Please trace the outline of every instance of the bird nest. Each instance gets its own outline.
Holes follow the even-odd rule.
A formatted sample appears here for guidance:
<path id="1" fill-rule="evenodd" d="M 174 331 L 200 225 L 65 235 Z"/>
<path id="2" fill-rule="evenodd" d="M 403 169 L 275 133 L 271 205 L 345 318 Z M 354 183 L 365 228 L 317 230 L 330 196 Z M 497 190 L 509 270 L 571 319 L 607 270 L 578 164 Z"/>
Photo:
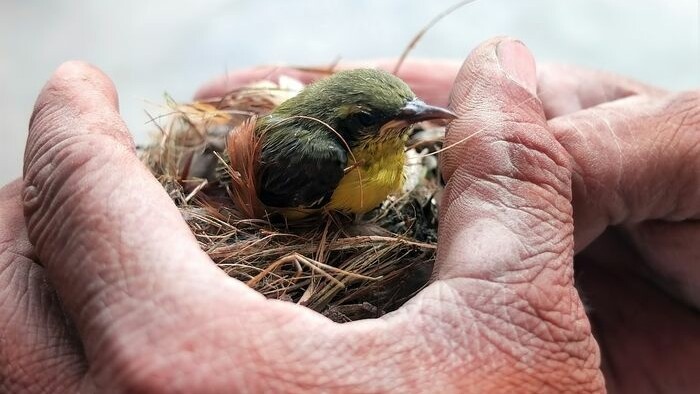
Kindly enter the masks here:
<path id="1" fill-rule="evenodd" d="M 417 125 L 407 148 L 406 182 L 402 191 L 387 198 L 382 205 L 360 218 L 327 212 L 294 222 L 280 221 L 269 215 L 254 217 L 232 188 L 232 177 L 241 176 L 230 164 L 225 141 L 234 130 L 252 117 L 265 115 L 302 88 L 301 82 L 282 76 L 277 82 L 259 82 L 231 92 L 224 97 L 186 104 L 167 99 L 168 114 L 152 119 L 158 130 L 151 144 L 141 149 L 142 159 L 161 183 L 176 205 L 202 248 L 221 269 L 267 297 L 301 304 L 339 322 L 378 317 L 397 308 L 428 283 L 435 258 L 437 235 L 439 178 L 435 156 L 431 155 L 438 147 L 444 128 L 434 124 Z"/>

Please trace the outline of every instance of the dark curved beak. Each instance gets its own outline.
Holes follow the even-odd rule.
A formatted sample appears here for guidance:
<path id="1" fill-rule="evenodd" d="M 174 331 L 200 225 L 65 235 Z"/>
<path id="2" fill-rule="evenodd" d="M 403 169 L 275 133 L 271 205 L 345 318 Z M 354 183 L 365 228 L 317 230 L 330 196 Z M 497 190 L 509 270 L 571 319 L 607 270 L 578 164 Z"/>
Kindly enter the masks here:
<path id="1" fill-rule="evenodd" d="M 381 135 L 387 132 L 393 133 L 397 131 L 401 132 L 406 131 L 409 126 L 416 123 L 424 121 L 441 119 L 450 120 L 456 119 L 457 115 L 451 111 L 440 107 L 429 105 L 418 99 L 413 99 L 405 104 L 397 116 L 383 125 L 380 130 Z"/>
<path id="2" fill-rule="evenodd" d="M 407 103 L 401 110 L 396 118 L 398 120 L 402 120 L 409 124 L 417 123 L 423 121 L 441 119 L 451 120 L 457 118 L 457 115 L 451 111 L 440 107 L 429 105 L 419 99 L 413 99 Z"/>

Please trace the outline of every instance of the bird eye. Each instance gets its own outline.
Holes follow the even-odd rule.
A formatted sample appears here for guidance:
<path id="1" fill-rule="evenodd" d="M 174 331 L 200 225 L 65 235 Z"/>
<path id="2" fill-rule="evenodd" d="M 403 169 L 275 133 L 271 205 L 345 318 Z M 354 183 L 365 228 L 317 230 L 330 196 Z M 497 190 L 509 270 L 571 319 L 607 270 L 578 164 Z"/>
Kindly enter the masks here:
<path id="1" fill-rule="evenodd" d="M 363 126 L 367 127 L 375 124 L 377 120 L 375 116 L 370 113 L 366 112 L 361 112 L 356 115 L 356 117 L 357 121 Z"/>

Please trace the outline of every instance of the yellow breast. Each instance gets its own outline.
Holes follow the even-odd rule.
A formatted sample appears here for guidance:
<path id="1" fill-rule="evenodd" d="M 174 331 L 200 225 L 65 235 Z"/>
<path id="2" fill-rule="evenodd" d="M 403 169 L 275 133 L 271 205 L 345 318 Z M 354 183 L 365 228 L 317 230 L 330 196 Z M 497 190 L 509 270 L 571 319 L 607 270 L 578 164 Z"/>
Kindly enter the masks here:
<path id="1" fill-rule="evenodd" d="M 328 209 L 356 213 L 364 213 L 373 209 L 386 199 L 388 195 L 396 191 L 402 186 L 404 178 L 405 150 L 403 139 L 398 138 L 387 141 L 369 141 L 362 143 L 352 150 L 354 160 L 349 158 L 349 166 L 351 170 L 346 173 L 335 190 L 327 207 Z"/>

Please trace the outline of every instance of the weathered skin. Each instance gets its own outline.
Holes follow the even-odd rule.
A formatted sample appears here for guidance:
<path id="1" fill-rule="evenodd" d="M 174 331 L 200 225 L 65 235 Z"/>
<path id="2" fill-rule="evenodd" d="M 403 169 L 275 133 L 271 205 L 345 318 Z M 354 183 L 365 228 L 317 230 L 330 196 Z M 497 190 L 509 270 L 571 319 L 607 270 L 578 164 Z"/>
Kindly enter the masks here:
<path id="1" fill-rule="evenodd" d="M 606 74 L 580 70 L 542 69 L 538 86 L 532 57 L 523 45 L 505 38 L 481 44 L 460 68 L 431 62 L 405 64 L 403 77 L 421 97 L 434 97 L 433 105 L 444 105 L 456 74 L 450 103 L 461 118 L 449 128 L 448 143 L 481 129 L 485 131 L 444 155 L 443 170 L 449 185 L 443 199 L 436 281 L 400 310 L 384 318 L 339 325 L 294 304 L 268 300 L 222 273 L 200 250 L 171 200 L 134 155 L 133 144 L 117 113 L 116 92 L 106 76 L 80 62 L 63 65 L 54 75 L 37 100 L 26 150 L 24 184 L 17 182 L 0 190 L 0 392 L 264 392 L 588 392 L 602 392 L 605 373 L 609 392 L 685 392 L 698 386 L 700 278 L 698 259 L 700 195 L 700 96 L 698 92 L 671 94 Z M 593 311 L 589 320 L 573 284 L 574 249 L 583 250 L 577 265 Z M 243 82 L 268 74 L 267 70 L 238 73 L 227 80 Z M 215 94 L 217 88 L 208 87 L 202 94 Z M 67 326 L 62 309 L 75 327 Z M 538 88 L 540 100 L 531 98 Z"/>

